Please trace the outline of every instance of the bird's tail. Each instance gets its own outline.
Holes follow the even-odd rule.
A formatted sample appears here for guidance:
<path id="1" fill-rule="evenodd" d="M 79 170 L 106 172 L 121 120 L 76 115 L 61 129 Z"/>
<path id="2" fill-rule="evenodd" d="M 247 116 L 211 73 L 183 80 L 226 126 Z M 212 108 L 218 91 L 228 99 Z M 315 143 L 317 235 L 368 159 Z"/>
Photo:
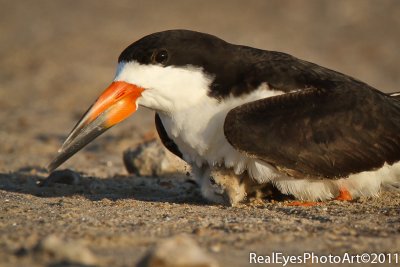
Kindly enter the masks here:
<path id="1" fill-rule="evenodd" d="M 399 100 L 400 100 L 400 92 L 391 92 L 393 93 L 388 93 L 388 95 Z"/>

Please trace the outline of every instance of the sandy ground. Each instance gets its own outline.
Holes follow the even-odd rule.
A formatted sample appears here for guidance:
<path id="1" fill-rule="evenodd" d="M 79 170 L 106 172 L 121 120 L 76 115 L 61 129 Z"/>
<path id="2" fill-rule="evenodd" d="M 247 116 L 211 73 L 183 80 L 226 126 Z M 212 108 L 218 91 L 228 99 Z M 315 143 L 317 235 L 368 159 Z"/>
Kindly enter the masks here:
<path id="1" fill-rule="evenodd" d="M 281 203 L 267 202 L 231 208 L 206 203 L 201 197 L 197 188 L 182 175 L 147 178 L 127 175 L 122 163 L 122 151 L 138 144 L 154 132 L 153 112 L 142 109 L 132 118 L 110 130 L 62 166 L 81 173 L 81 178 L 71 185 L 59 184 L 48 187 L 37 186 L 48 175 L 43 168 L 51 159 L 75 122 L 113 77 L 117 55 L 130 43 L 146 34 L 165 29 L 182 28 L 197 30 L 215 34 L 229 41 L 271 50 L 280 50 L 354 76 L 386 92 L 400 90 L 400 1 L 367 1 L 142 1 L 37 1 L 2 1 L 0 6 L 0 266 L 83 266 L 59 261 L 37 249 L 39 243 L 52 234 L 67 242 L 77 242 L 92 252 L 96 260 L 95 266 L 134 266 L 149 248 L 162 239 L 185 232 L 223 266 L 248 266 L 249 251 L 255 251 L 265 256 L 275 251 L 296 255 L 307 251 L 323 254 L 332 254 L 372 252 L 400 252 L 400 193 L 395 189 L 384 190 L 378 199 L 363 199 L 349 203 L 331 202 L 321 206 L 306 208 L 288 207 Z"/>

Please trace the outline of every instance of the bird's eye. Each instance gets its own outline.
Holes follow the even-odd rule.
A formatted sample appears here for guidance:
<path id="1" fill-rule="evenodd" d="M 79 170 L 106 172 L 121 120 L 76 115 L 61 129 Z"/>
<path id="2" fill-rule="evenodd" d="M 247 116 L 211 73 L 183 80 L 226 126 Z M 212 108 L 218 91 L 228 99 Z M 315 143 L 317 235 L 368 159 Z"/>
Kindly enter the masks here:
<path id="1" fill-rule="evenodd" d="M 167 50 L 163 49 L 161 50 L 155 51 L 153 55 L 153 62 L 161 64 L 165 64 L 168 60 L 169 57 L 168 54 Z"/>
<path id="2" fill-rule="evenodd" d="M 211 184 L 214 185 L 216 184 L 215 180 L 211 175 L 209 179 Z"/>

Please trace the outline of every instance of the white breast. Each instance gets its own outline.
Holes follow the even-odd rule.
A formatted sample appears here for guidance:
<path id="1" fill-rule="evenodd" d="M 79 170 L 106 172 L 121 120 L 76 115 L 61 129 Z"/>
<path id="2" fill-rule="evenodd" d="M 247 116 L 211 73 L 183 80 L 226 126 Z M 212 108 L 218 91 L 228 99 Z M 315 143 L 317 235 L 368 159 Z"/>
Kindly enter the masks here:
<path id="1" fill-rule="evenodd" d="M 249 164 L 251 160 L 234 149 L 228 142 L 225 137 L 223 129 L 224 121 L 227 114 L 230 110 L 242 104 L 260 99 L 283 94 L 281 91 L 270 90 L 265 83 L 256 90 L 251 93 L 241 97 L 230 97 L 219 102 L 215 99 L 207 96 L 202 98 L 202 100 L 184 110 L 170 114 L 163 113 L 159 114 L 166 130 L 171 139 L 177 144 L 184 157 L 187 162 L 200 166 L 206 164 L 213 166 L 216 165 L 224 165 L 227 167 L 234 167 L 236 173 L 241 173 Z"/>

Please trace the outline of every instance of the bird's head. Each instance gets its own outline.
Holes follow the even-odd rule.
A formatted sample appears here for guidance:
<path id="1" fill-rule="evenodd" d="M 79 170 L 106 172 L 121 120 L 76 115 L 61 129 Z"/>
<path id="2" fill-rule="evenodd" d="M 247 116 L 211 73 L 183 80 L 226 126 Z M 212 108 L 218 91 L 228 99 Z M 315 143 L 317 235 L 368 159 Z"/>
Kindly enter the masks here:
<path id="1" fill-rule="evenodd" d="M 162 113 L 168 114 L 181 111 L 205 97 L 209 97 L 222 84 L 215 80 L 215 75 L 228 65 L 226 61 L 230 50 L 226 48 L 229 44 L 218 38 L 208 34 L 184 30 L 172 30 L 151 34 L 133 43 L 124 50 L 119 57 L 117 70 L 114 80 L 82 117 L 73 129 L 62 146 L 56 158 L 49 164 L 48 169 L 52 171 L 103 132 L 122 121 L 135 112 L 139 106 L 144 106 Z"/>

